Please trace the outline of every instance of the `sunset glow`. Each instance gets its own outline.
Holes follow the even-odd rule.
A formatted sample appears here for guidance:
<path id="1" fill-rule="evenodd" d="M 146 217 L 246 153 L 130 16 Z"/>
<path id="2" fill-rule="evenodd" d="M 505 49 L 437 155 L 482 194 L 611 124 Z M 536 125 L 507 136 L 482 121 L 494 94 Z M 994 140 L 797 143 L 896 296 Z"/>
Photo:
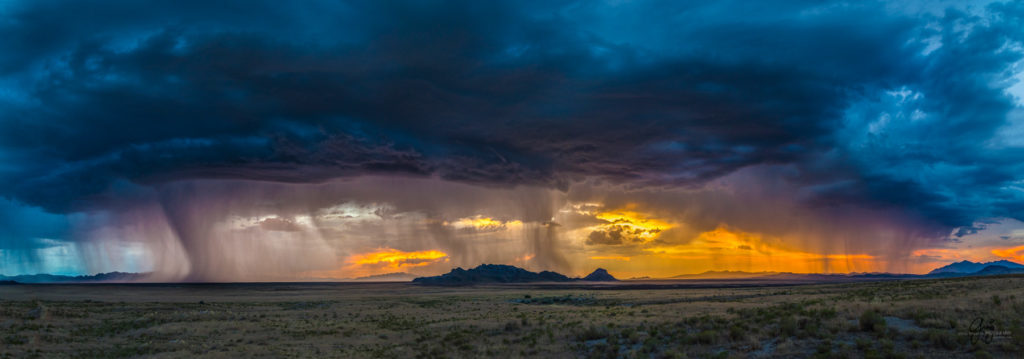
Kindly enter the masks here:
<path id="1" fill-rule="evenodd" d="M 743 3 L 697 1 L 487 2 L 230 2 L 222 7 L 94 3 L 6 0 L 0 8 L 0 60 L 0 275 L 37 273 L 81 275 L 109 272 L 147 273 L 154 281 L 195 282 L 330 280 L 399 272 L 427 275 L 492 263 L 582 277 L 599 266 L 627 277 L 666 277 L 710 271 L 830 273 L 883 272 L 922 274 L 957 261 L 1024 260 L 1024 60 L 1023 7 L 1015 2 L 904 1 Z"/>
<path id="2" fill-rule="evenodd" d="M 644 276 L 667 277 L 683 274 L 687 274 L 726 270 L 786 272 L 803 273 L 841 273 L 878 271 L 886 266 L 875 256 L 864 254 L 821 254 L 777 246 L 785 240 L 769 243 L 764 241 L 760 235 L 719 227 L 714 230 L 701 233 L 687 243 L 674 245 L 656 244 L 641 247 L 631 255 L 596 255 L 588 258 L 595 261 L 601 261 L 600 265 L 612 271 L 628 276 Z M 615 262 L 629 262 L 629 264 L 620 264 Z"/>
<path id="3" fill-rule="evenodd" d="M 1007 259 L 1019 262 L 1024 262 L 1024 245 L 1007 248 L 1002 248 L 992 249 L 992 254 L 1001 258 Z"/>
<path id="4" fill-rule="evenodd" d="M 607 232 L 619 233 L 620 236 L 625 236 L 630 240 L 636 242 L 647 242 L 655 238 L 664 230 L 671 228 L 670 224 L 658 219 L 648 218 L 636 212 L 628 211 L 616 211 L 614 212 L 602 212 L 595 215 L 596 218 L 607 222 L 607 224 L 600 225 L 599 228 Z"/>
<path id="5" fill-rule="evenodd" d="M 0 359 L 29 357 L 546 358 L 1024 358 L 1024 306 L 1024 0 L 818 0 L 718 1 L 678 0 L 370 0 L 0 0 L 0 320 L 3 329 Z"/>
<path id="6" fill-rule="evenodd" d="M 349 265 L 342 270 L 349 276 L 355 277 L 399 272 L 403 272 L 416 267 L 422 267 L 441 262 L 448 262 L 448 254 L 437 250 L 415 251 L 407 252 L 388 248 L 371 252 L 353 255 L 346 261 Z"/>

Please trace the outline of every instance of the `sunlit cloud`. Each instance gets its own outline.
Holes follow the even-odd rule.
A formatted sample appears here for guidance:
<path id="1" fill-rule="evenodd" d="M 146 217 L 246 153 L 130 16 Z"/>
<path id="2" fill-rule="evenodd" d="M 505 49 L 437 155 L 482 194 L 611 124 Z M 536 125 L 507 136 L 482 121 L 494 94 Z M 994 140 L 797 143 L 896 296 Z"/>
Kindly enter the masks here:
<path id="1" fill-rule="evenodd" d="M 382 265 L 387 268 L 399 269 L 403 267 L 409 267 L 424 266 L 437 261 L 442 260 L 448 257 L 446 253 L 434 250 L 406 252 L 389 248 L 373 252 L 356 255 L 349 258 L 348 262 L 357 265 L 367 265 L 371 266 Z"/>
<path id="2" fill-rule="evenodd" d="M 1009 248 L 993 249 L 991 253 L 1001 258 L 1024 262 L 1024 245 Z"/>
<path id="3" fill-rule="evenodd" d="M 291 232 L 297 232 L 302 230 L 301 227 L 292 220 L 284 218 L 273 217 L 262 220 L 258 222 L 261 229 L 270 231 Z"/>
<path id="4" fill-rule="evenodd" d="M 911 254 L 912 257 L 928 261 L 957 261 L 966 259 L 963 252 L 955 249 L 943 248 L 927 248 L 923 249 L 914 250 Z"/>
<path id="5" fill-rule="evenodd" d="M 513 263 L 517 263 L 522 264 L 528 263 L 531 260 L 536 257 L 536 256 L 532 254 L 528 254 L 523 256 L 517 257 L 513 259 Z"/>
<path id="6" fill-rule="evenodd" d="M 669 223 L 659 219 L 649 217 L 636 211 L 623 210 L 595 213 L 594 217 L 606 223 L 593 227 L 585 242 L 589 245 L 614 245 L 647 243 L 658 237 L 663 231 L 672 227 Z"/>
<path id="7" fill-rule="evenodd" d="M 477 232 L 481 233 L 502 231 L 510 229 L 522 227 L 522 222 L 518 220 L 503 221 L 480 215 L 477 216 L 462 218 L 447 224 L 459 230 Z"/>

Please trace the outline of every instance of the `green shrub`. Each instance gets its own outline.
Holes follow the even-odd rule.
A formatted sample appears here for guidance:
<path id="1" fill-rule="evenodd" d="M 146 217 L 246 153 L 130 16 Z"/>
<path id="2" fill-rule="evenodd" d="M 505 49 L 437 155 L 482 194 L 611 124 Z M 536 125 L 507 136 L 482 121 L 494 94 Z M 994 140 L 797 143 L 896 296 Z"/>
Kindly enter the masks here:
<path id="1" fill-rule="evenodd" d="M 783 335 L 790 336 L 796 336 L 798 328 L 798 323 L 796 319 L 791 316 L 787 316 L 789 317 L 783 318 L 780 322 L 779 327 L 780 331 Z"/>
<path id="2" fill-rule="evenodd" d="M 816 349 L 817 349 L 817 353 L 825 354 L 830 353 L 832 348 L 832 344 L 830 340 L 826 340 L 819 343 L 819 344 Z"/>
<path id="3" fill-rule="evenodd" d="M 870 349 L 872 345 L 872 342 L 866 339 L 862 338 L 857 338 L 855 341 L 857 348 L 862 351 L 866 351 Z"/>
<path id="4" fill-rule="evenodd" d="M 929 329 L 927 333 L 928 340 L 936 347 L 945 349 L 950 350 L 956 349 L 959 345 L 956 336 L 949 332 L 941 330 Z"/>
<path id="5" fill-rule="evenodd" d="M 862 313 L 859 320 L 860 327 L 862 331 L 867 331 L 884 332 L 886 324 L 883 316 L 875 310 L 869 309 Z"/>
<path id="6" fill-rule="evenodd" d="M 738 325 L 734 325 L 730 327 L 729 331 L 729 335 L 732 340 L 738 340 L 742 339 L 746 337 L 746 330 L 742 327 Z"/>
<path id="7" fill-rule="evenodd" d="M 3 343 L 9 345 L 20 345 L 25 344 L 28 342 L 28 338 L 23 336 L 15 335 L 8 335 L 3 339 Z"/>
<path id="8" fill-rule="evenodd" d="M 893 351 L 895 347 L 895 345 L 893 341 L 888 339 L 882 339 L 880 342 L 880 346 L 883 351 L 888 353 Z"/>
<path id="9" fill-rule="evenodd" d="M 604 338 L 607 336 L 605 331 L 595 326 L 591 325 L 591 326 L 579 333 L 577 337 L 580 341 L 584 341 L 593 340 Z"/>
<path id="10" fill-rule="evenodd" d="M 714 344 L 717 342 L 718 334 L 715 330 L 704 330 L 698 334 L 697 339 L 699 343 L 706 344 Z"/>
<path id="11" fill-rule="evenodd" d="M 508 332 L 518 331 L 520 329 L 519 325 L 516 322 L 512 321 L 506 324 L 504 328 L 505 331 Z"/>

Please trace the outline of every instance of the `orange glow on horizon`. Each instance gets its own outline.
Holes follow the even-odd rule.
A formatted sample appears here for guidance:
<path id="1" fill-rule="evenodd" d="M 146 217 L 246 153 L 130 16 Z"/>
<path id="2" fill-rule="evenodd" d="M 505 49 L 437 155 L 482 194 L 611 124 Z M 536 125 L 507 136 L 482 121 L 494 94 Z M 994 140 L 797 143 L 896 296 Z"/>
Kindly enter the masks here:
<path id="1" fill-rule="evenodd" d="M 695 233 L 686 224 L 645 211 L 641 205 L 629 204 L 613 209 L 606 208 L 600 203 L 572 203 L 560 211 L 602 220 L 601 224 L 580 227 L 568 233 L 583 250 L 582 267 L 599 266 L 627 276 L 664 278 L 682 274 L 694 274 L 709 271 L 780 272 L 805 273 L 844 273 L 887 272 L 924 274 L 938 267 L 957 261 L 965 260 L 984 262 L 1000 259 L 1024 262 L 1024 246 L 1017 244 L 1010 246 L 960 246 L 946 242 L 935 248 L 922 248 L 903 253 L 865 252 L 846 252 L 832 248 L 821 239 L 769 235 L 755 232 L 747 232 L 724 223 L 711 230 Z"/>
<path id="2" fill-rule="evenodd" d="M 604 260 L 623 261 L 630 261 L 632 257 L 624 256 L 591 256 L 590 259 L 595 260 Z"/>
<path id="3" fill-rule="evenodd" d="M 567 275 L 585 275 L 595 268 L 604 268 L 623 278 L 639 277 L 662 278 L 713 271 L 816 273 L 834 274 L 871 272 L 924 273 L 941 266 L 961 260 L 985 262 L 1001 258 L 1024 263 L 1024 245 L 1012 244 L 1001 246 L 968 246 L 956 249 L 957 243 L 941 243 L 939 248 L 922 248 L 896 254 L 875 251 L 847 253 L 815 247 L 823 241 L 800 237 L 801 233 L 777 235 L 746 231 L 723 223 L 711 230 L 695 231 L 685 223 L 661 217 L 636 206 L 627 206 L 616 209 L 605 209 L 596 204 L 572 205 L 564 211 L 589 217 L 589 221 L 574 226 L 570 220 L 562 230 L 569 240 L 564 250 L 575 273 L 563 273 Z M 398 272 L 414 272 L 421 275 L 435 275 L 445 273 L 452 268 L 449 255 L 441 250 L 404 251 L 391 248 L 378 248 L 346 257 L 337 270 L 326 273 L 335 278 L 349 278 Z M 521 231 L 524 224 L 517 220 L 504 220 L 482 215 L 476 215 L 443 222 L 458 236 L 490 236 L 502 240 Z M 536 270 L 561 270 L 542 266 L 534 261 L 538 248 L 509 248 L 507 252 L 488 260 Z M 594 232 L 603 234 L 597 241 Z"/>
<path id="4" fill-rule="evenodd" d="M 345 266 L 333 270 L 306 272 L 306 276 L 314 278 L 352 278 L 399 272 L 406 272 L 411 268 L 419 268 L 449 262 L 448 254 L 438 250 L 410 251 L 405 251 L 389 248 L 379 248 L 374 251 L 352 255 L 347 258 Z"/>
<path id="5" fill-rule="evenodd" d="M 866 254 L 832 254 L 816 253 L 766 244 L 760 235 L 719 227 L 712 231 L 701 233 L 695 241 L 685 245 L 651 247 L 644 250 L 653 254 L 675 259 L 707 259 L 720 264 L 706 270 L 730 270 L 790 272 L 809 273 L 815 272 L 832 273 L 841 273 L 867 271 L 873 271 L 877 269 L 876 257 Z"/>
<path id="6" fill-rule="evenodd" d="M 743 232 L 726 226 L 721 226 L 713 230 L 701 233 L 689 242 L 676 244 L 670 243 L 646 243 L 638 248 L 643 254 L 628 256 L 616 252 L 620 247 L 594 246 L 590 260 L 601 262 L 595 264 L 628 276 L 672 277 L 676 275 L 728 270 L 754 272 L 833 273 L 867 272 L 882 271 L 882 262 L 874 256 L 861 253 L 840 254 L 832 253 L 816 253 L 786 246 L 784 241 L 768 241 L 761 234 Z M 667 223 L 662 220 L 654 223 Z"/>
<path id="7" fill-rule="evenodd" d="M 992 249 L 991 252 L 992 254 L 1001 258 L 1013 260 L 1019 262 L 1024 262 L 1024 245 L 1020 245 L 1022 246 L 1018 246 L 1007 248 L 1000 248 Z"/>
<path id="8" fill-rule="evenodd" d="M 981 246 L 966 248 L 932 248 L 916 250 L 912 252 L 912 256 L 924 259 L 928 262 L 936 264 L 946 264 L 966 260 L 974 262 L 986 262 L 1003 259 L 1019 262 L 1024 262 L 1024 245 L 1017 245 L 1008 247 L 996 246 Z"/>

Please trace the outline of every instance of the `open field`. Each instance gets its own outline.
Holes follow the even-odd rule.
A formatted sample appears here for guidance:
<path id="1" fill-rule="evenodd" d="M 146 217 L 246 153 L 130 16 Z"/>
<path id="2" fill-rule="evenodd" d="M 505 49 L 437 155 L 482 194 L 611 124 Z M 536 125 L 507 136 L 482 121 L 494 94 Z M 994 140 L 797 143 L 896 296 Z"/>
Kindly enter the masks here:
<path id="1" fill-rule="evenodd" d="M 634 282 L 612 287 L 597 285 L 519 285 L 460 287 L 427 287 L 401 283 L 153 284 L 29 285 L 0 285 L 0 358 L 43 357 L 424 357 L 731 357 L 1024 357 L 1024 276 L 991 277 L 787 286 L 753 286 L 672 288 Z"/>

